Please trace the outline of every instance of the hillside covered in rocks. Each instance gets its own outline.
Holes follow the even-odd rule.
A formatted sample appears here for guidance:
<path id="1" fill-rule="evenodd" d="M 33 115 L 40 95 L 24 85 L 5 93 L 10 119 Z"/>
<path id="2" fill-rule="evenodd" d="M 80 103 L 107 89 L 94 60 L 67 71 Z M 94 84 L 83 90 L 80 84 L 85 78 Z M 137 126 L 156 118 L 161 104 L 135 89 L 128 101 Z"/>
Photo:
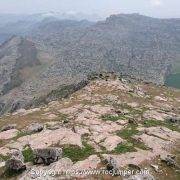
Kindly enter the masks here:
<path id="1" fill-rule="evenodd" d="M 180 162 L 179 146 L 180 132 L 180 91 L 171 89 L 161 86 L 156 86 L 150 83 L 144 83 L 140 81 L 131 80 L 127 80 L 112 74 L 93 79 L 84 87 L 66 98 L 50 102 L 46 105 L 31 109 L 20 109 L 13 113 L 5 115 L 0 118 L 0 179 L 7 179 L 11 178 L 20 180 L 37 179 L 115 179 L 127 179 L 131 180 L 144 179 L 151 180 L 155 179 L 166 180 L 179 180 Z M 119 170 L 131 170 L 134 174 L 118 175 Z M 98 170 L 99 174 L 85 174 L 93 170 Z M 114 172 L 113 177 L 106 172 Z M 144 174 L 136 172 L 149 172 Z"/>
<path id="2" fill-rule="evenodd" d="M 10 22 L 0 28 L 0 38 L 4 39 L 7 36 L 11 38 L 3 43 L 0 47 L 0 115 L 18 110 L 16 109 L 31 107 L 37 104 L 39 99 L 42 99 L 54 90 L 64 88 L 64 86 L 76 86 L 83 81 L 86 81 L 91 74 L 102 72 L 114 72 L 118 74 L 135 77 L 145 81 L 163 85 L 167 76 L 172 73 L 178 73 L 180 68 L 180 55 L 179 51 L 180 47 L 180 19 L 158 19 L 136 14 L 120 14 L 110 16 L 104 21 L 94 22 L 90 22 L 86 20 L 79 21 L 71 20 L 65 20 L 54 18 L 48 18 L 42 19 L 38 16 L 23 17 L 23 21 L 17 21 Z"/>

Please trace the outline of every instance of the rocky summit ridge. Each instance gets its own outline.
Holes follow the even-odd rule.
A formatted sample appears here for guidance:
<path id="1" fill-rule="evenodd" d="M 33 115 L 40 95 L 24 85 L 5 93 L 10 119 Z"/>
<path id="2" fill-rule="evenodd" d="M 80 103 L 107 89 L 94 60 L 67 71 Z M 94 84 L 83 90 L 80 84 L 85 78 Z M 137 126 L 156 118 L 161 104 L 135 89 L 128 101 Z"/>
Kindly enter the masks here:
<path id="1" fill-rule="evenodd" d="M 117 179 L 162 179 L 178 179 L 179 161 L 179 147 L 180 131 L 179 127 L 180 123 L 180 91 L 141 82 L 127 80 L 113 74 L 109 75 L 96 77 L 85 86 L 72 94 L 69 97 L 50 102 L 46 105 L 31 109 L 20 109 L 13 113 L 5 115 L 0 118 L 0 156 L 1 160 L 0 165 L 0 176 L 6 179 L 11 178 L 23 180 L 38 179 L 76 179 L 80 178 L 85 179 L 98 179 L 102 178 Z M 113 177 L 107 174 L 102 174 L 103 170 L 108 172 L 112 169 L 114 173 L 120 170 L 142 170 L 147 168 L 148 174 L 139 174 L 122 176 L 122 174 Z M 73 172 L 90 171 L 88 170 L 98 170 L 102 173 L 93 175 L 73 173 Z M 44 175 L 43 173 L 53 171 L 55 176 L 51 173 Z"/>

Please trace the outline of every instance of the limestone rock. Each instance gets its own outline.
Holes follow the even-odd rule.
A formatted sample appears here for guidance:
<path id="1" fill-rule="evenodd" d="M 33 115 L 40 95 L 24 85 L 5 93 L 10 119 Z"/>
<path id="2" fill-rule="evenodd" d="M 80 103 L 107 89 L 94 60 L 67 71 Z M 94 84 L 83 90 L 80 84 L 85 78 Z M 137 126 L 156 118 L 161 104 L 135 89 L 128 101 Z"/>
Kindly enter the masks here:
<path id="1" fill-rule="evenodd" d="M 157 120 L 164 121 L 167 116 L 169 116 L 167 114 L 158 112 L 154 110 L 148 110 L 150 111 L 146 111 L 143 115 L 144 118 L 147 119 L 153 119 Z"/>
<path id="2" fill-rule="evenodd" d="M 16 137 L 19 131 L 15 129 L 11 129 L 6 131 L 0 132 L 0 140 L 7 140 L 15 137 L 15 135 Z"/>
<path id="3" fill-rule="evenodd" d="M 8 160 L 7 160 L 5 164 L 6 170 L 9 171 L 17 172 L 26 170 L 26 166 L 21 160 L 12 158 Z"/>
<path id="4" fill-rule="evenodd" d="M 64 128 L 62 127 L 56 130 L 49 130 L 43 131 L 37 134 L 28 135 L 23 137 L 21 137 L 15 142 L 10 143 L 6 145 L 6 147 L 19 149 L 23 149 L 25 145 L 30 145 L 32 149 L 40 149 L 49 147 L 55 144 L 65 145 L 64 144 L 76 145 L 80 147 L 83 147 L 81 139 L 81 137 L 79 134 L 75 133 L 70 129 Z"/>
<path id="5" fill-rule="evenodd" d="M 124 142 L 124 140 L 118 136 L 114 135 L 115 136 L 110 136 L 105 139 L 104 142 L 101 143 L 101 145 L 105 147 L 108 151 L 110 151 L 114 150 L 117 146 L 119 144 L 123 142 Z"/>
<path id="6" fill-rule="evenodd" d="M 21 151 L 17 150 L 14 150 L 11 154 L 12 157 L 11 158 L 19 160 L 23 162 L 24 162 L 24 157 Z"/>
<path id="7" fill-rule="evenodd" d="M 42 124 L 38 123 L 33 123 L 27 127 L 27 132 L 30 133 L 34 133 L 41 132 L 43 129 L 44 128 Z"/>
<path id="8" fill-rule="evenodd" d="M 85 170 L 92 169 L 96 169 L 99 163 L 101 162 L 100 158 L 96 155 L 92 155 L 90 156 L 86 159 L 87 160 L 79 161 L 73 165 L 72 169 L 77 170 Z"/>
<path id="9" fill-rule="evenodd" d="M 61 157 L 62 159 L 62 149 L 60 148 L 46 148 L 44 149 L 36 149 L 33 151 L 34 155 L 34 163 L 37 164 L 43 164 L 48 165 L 59 160 Z"/>
<path id="10" fill-rule="evenodd" d="M 168 117 L 167 116 L 166 121 L 173 123 L 180 124 L 180 116 L 173 116 L 172 117 Z"/>
<path id="11" fill-rule="evenodd" d="M 104 162 L 106 165 L 106 169 L 110 171 L 111 170 L 116 170 L 114 171 L 118 170 L 117 164 L 116 160 L 112 157 L 107 157 L 104 161 Z"/>

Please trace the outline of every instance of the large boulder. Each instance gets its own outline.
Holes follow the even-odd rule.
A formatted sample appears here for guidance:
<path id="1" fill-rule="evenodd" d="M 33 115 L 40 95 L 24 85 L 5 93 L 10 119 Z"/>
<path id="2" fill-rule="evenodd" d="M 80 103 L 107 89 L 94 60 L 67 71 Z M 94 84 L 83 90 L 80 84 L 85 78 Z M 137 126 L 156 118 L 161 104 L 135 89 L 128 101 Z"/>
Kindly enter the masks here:
<path id="1" fill-rule="evenodd" d="M 27 132 L 30 133 L 34 133 L 41 132 L 44 128 L 44 126 L 42 124 L 38 123 L 32 123 L 31 125 L 27 127 Z"/>
<path id="2" fill-rule="evenodd" d="M 14 172 L 20 172 L 26 170 L 26 165 L 24 163 L 24 159 L 23 155 L 21 151 L 16 150 L 15 152 L 14 150 L 10 159 L 6 161 L 5 166 L 7 171 Z"/>
<path id="3" fill-rule="evenodd" d="M 106 166 L 106 169 L 109 171 L 113 170 L 114 171 L 118 171 L 117 163 L 115 159 L 113 157 L 109 157 L 105 159 L 104 162 Z"/>
<path id="4" fill-rule="evenodd" d="M 20 172 L 26 170 L 26 166 L 21 160 L 17 159 L 16 159 L 10 158 L 12 159 L 7 160 L 5 164 L 6 170 L 9 171 L 16 172 Z"/>
<path id="5" fill-rule="evenodd" d="M 179 124 L 180 126 L 180 116 L 170 116 L 172 117 L 167 117 L 166 120 L 167 121 L 171 123 Z"/>
<path id="6" fill-rule="evenodd" d="M 114 135 L 112 135 L 108 137 L 104 140 L 105 141 L 100 144 L 107 149 L 109 151 L 111 151 L 115 149 L 118 145 L 119 144 L 123 143 L 125 141 L 123 139 L 118 136 Z"/>
<path id="7" fill-rule="evenodd" d="M 13 150 L 15 151 L 12 151 L 11 156 L 11 158 L 20 160 L 20 161 L 24 162 L 24 157 L 21 151 L 17 150 Z"/>
<path id="8" fill-rule="evenodd" d="M 48 165 L 59 160 L 61 157 L 62 159 L 62 149 L 60 148 L 53 148 L 55 147 L 51 148 L 37 149 L 35 149 L 33 153 L 34 153 L 34 163 L 37 164 L 43 164 Z"/>

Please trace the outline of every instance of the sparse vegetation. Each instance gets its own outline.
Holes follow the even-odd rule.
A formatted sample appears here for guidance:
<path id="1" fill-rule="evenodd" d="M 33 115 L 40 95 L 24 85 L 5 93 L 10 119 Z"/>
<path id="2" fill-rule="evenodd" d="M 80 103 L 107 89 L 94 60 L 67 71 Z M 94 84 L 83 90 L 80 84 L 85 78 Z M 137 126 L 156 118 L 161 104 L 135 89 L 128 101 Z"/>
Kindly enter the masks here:
<path id="1" fill-rule="evenodd" d="M 137 140 L 133 138 L 130 138 L 129 141 L 130 142 L 134 145 L 133 146 L 143 150 L 149 150 L 150 148 L 144 144 L 144 143 Z"/>
<path id="2" fill-rule="evenodd" d="M 115 148 L 116 149 L 112 152 L 114 153 L 118 153 L 119 154 L 120 153 L 133 152 L 137 150 L 135 149 L 133 144 L 128 142 L 120 144 Z"/>
<path id="3" fill-rule="evenodd" d="M 7 161 L 10 157 L 8 155 L 6 156 L 0 154 L 0 160 L 5 161 Z"/>
<path id="4" fill-rule="evenodd" d="M 165 127 L 173 131 L 175 131 L 180 132 L 180 128 L 179 125 L 168 122 L 165 122 L 164 125 Z"/>
<path id="5" fill-rule="evenodd" d="M 118 132 L 117 135 L 121 137 L 127 141 L 128 143 L 132 144 L 132 149 L 136 148 L 135 147 L 145 150 L 150 149 L 142 142 L 140 142 L 133 138 L 133 135 L 135 135 L 139 133 L 140 133 L 137 129 L 137 125 L 133 124 L 130 125 L 124 129 Z"/>
<path id="6" fill-rule="evenodd" d="M 94 148 L 85 142 L 83 143 L 84 147 L 82 148 L 81 148 L 77 146 L 70 145 L 66 145 L 63 149 L 63 153 L 64 157 L 68 157 L 69 158 L 74 162 L 75 162 L 86 159 L 86 158 L 95 153 L 95 152 Z"/>
<path id="7" fill-rule="evenodd" d="M 130 138 L 134 135 L 138 134 L 139 132 L 137 129 L 137 125 L 132 124 L 126 127 L 126 128 L 122 130 L 117 133 L 118 135 L 119 136 L 123 138 L 128 140 Z"/>
<path id="8" fill-rule="evenodd" d="M 13 140 L 17 140 L 19 138 L 24 136 L 31 135 L 33 133 L 23 132 L 25 131 L 22 131 L 18 132 L 16 137 L 13 138 Z"/>
<path id="9" fill-rule="evenodd" d="M 150 119 L 152 120 L 145 120 L 143 124 L 145 127 L 150 127 L 163 125 L 163 122 L 161 121 Z"/>
<path id="10" fill-rule="evenodd" d="M 24 161 L 27 162 L 33 162 L 33 151 L 30 147 L 26 147 L 22 152 L 22 153 L 24 157 Z"/>
<path id="11" fill-rule="evenodd" d="M 143 124 L 145 127 L 150 127 L 163 126 L 173 131 L 175 131 L 180 132 L 180 129 L 178 125 L 170 122 L 165 121 L 161 121 L 150 119 L 152 120 L 145 120 Z"/>
<path id="12" fill-rule="evenodd" d="M 106 114 L 108 115 L 105 115 L 101 116 L 101 119 L 105 121 L 112 121 L 123 120 L 127 118 L 123 115 L 119 115 L 117 116 Z"/>

